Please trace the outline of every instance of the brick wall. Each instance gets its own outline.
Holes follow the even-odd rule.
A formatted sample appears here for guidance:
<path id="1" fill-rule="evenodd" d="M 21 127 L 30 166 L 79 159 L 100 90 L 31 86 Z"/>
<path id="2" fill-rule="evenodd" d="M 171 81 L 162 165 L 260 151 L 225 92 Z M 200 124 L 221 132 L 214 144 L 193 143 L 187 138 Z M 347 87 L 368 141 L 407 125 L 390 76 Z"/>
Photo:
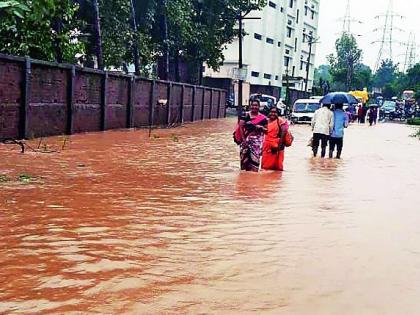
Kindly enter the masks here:
<path id="1" fill-rule="evenodd" d="M 143 78 L 82 68 L 71 65 L 57 64 L 4 55 L 0 54 L 0 139 L 11 138 L 27 138 L 124 128 L 156 126 L 166 127 L 197 120 L 221 118 L 225 116 L 226 91 L 222 90 Z"/>

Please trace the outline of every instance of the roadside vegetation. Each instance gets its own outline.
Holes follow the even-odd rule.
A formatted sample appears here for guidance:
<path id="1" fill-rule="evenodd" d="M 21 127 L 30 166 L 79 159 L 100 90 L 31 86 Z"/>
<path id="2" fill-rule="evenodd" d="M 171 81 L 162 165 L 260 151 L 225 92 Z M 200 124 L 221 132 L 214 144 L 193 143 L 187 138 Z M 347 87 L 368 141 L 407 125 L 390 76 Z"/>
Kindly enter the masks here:
<path id="1" fill-rule="evenodd" d="M 173 66 L 181 63 L 188 68 L 190 83 L 196 83 L 204 63 L 216 70 L 223 61 L 223 47 L 238 36 L 237 17 L 240 12 L 244 13 L 264 7 L 267 1 L 231 0 L 218 1 L 210 0 L 36 0 L 0 0 L 0 52 L 10 54 L 51 61 L 74 63 L 78 62 L 87 67 L 96 66 L 101 69 L 123 69 L 127 71 L 130 65 L 134 65 L 136 73 L 148 76 L 156 76 L 156 66 L 163 67 L 166 74 L 174 72 L 174 80 L 179 81 L 179 68 Z M 167 69 L 168 65 L 172 65 L 173 69 Z"/>

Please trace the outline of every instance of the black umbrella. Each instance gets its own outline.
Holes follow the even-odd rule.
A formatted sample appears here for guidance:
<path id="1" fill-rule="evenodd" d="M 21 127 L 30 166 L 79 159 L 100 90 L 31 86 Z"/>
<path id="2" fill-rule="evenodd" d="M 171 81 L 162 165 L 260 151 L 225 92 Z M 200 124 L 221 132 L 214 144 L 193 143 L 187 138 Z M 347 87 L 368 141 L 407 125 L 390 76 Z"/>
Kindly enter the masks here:
<path id="1" fill-rule="evenodd" d="M 333 93 L 329 93 L 320 100 L 321 105 L 322 104 L 358 104 L 359 102 L 354 96 L 348 93 L 342 92 L 331 92 Z"/>

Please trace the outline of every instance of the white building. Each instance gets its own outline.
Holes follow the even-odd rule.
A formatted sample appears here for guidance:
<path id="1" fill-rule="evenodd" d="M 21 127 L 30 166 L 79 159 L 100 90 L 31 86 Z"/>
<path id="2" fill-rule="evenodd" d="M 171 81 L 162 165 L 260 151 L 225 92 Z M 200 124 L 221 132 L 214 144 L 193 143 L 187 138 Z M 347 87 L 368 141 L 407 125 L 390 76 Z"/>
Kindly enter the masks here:
<path id="1" fill-rule="evenodd" d="M 288 73 L 289 87 L 302 91 L 305 91 L 306 67 L 309 57 L 309 41 L 311 37 L 316 41 L 319 13 L 319 0 L 269 0 L 264 10 L 251 12 L 247 17 L 260 17 L 260 20 L 244 20 L 243 26 L 246 33 L 243 42 L 243 60 L 244 66 L 247 70 L 245 81 L 249 82 L 251 86 L 251 93 L 269 93 L 276 96 L 285 94 L 286 79 Z M 237 75 L 239 49 L 238 44 L 238 38 L 233 43 L 228 45 L 224 54 L 225 62 L 218 73 L 206 68 L 204 77 L 223 78 L 229 77 L 235 79 Z M 316 44 L 313 44 L 309 70 L 308 91 L 312 89 L 313 82 Z"/>

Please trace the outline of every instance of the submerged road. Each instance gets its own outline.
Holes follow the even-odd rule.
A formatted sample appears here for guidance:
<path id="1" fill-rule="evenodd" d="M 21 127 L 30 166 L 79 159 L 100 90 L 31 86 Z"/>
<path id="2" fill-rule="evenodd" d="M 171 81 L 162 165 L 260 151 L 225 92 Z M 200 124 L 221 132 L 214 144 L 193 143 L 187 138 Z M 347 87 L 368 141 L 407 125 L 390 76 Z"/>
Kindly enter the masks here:
<path id="1" fill-rule="evenodd" d="M 352 125 L 347 131 L 342 160 L 313 159 L 307 144 L 310 134 L 308 126 L 292 126 L 296 141 L 286 153 L 285 172 L 241 173 L 238 169 L 238 153 L 232 139 L 234 119 L 194 123 L 177 129 L 154 130 L 150 139 L 145 131 L 114 131 L 73 136 L 66 142 L 60 137 L 45 139 L 39 148 L 60 150 L 60 153 L 20 153 L 17 147 L 0 144 L 0 313 L 11 314 L 35 313 L 48 314 L 296 314 L 418 314 L 420 309 L 420 141 L 408 136 L 414 131 L 406 125 L 385 124 L 374 127 Z M 35 140 L 30 144 L 35 147 L 39 144 Z"/>

